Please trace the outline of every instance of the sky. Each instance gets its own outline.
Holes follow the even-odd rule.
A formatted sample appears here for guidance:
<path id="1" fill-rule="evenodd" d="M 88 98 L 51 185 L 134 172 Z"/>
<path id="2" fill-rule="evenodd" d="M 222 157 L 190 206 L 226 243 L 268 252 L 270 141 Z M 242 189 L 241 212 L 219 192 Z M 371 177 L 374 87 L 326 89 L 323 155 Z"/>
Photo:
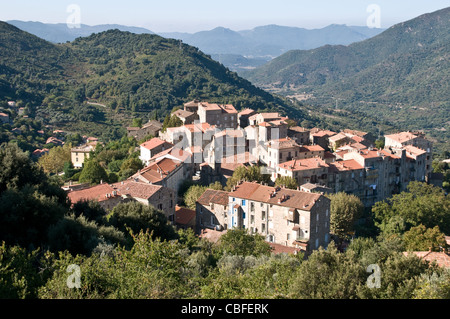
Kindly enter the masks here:
<path id="1" fill-rule="evenodd" d="M 236 30 L 252 29 L 257 26 L 272 24 L 300 27 L 311 29 L 324 27 L 331 24 L 342 24 L 364 26 L 369 23 L 383 28 L 387 28 L 397 23 L 412 19 L 422 14 L 431 12 L 450 6 L 450 0 L 314 0 L 168 0 L 160 1 L 150 0 L 145 1 L 139 0 L 116 1 L 94 0 L 15 0 L 11 1 L 1 0 L 0 7 L 0 21 L 12 20 L 37 21 L 48 23 L 65 23 L 70 19 L 76 17 L 81 24 L 93 25 L 104 24 L 117 24 L 147 28 L 155 32 L 194 32 L 211 29 L 220 26 Z"/>

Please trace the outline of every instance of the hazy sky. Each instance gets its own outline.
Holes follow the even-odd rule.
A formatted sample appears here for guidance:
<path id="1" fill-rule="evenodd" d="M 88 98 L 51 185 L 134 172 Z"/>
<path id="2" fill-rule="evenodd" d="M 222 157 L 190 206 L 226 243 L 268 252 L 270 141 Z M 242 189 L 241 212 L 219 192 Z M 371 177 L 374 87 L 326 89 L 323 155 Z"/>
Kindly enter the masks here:
<path id="1" fill-rule="evenodd" d="M 89 25 L 106 24 L 118 24 L 144 27 L 156 32 L 172 31 L 191 32 L 210 29 L 221 26 L 235 30 L 250 29 L 256 26 L 271 24 L 309 28 L 319 28 L 331 24 L 364 25 L 371 14 L 367 9 L 369 5 L 376 4 L 380 9 L 381 28 L 387 28 L 397 23 L 411 19 L 425 13 L 432 12 L 450 6 L 450 0 L 315 0 L 186 0 L 145 1 L 135 0 L 120 1 L 88 0 L 13 0 L 9 1 L 1 0 L 0 9 L 0 21 L 13 20 L 36 21 L 51 23 L 65 23 L 71 14 L 67 10 L 69 5 L 76 4 L 80 10 L 80 23 Z"/>

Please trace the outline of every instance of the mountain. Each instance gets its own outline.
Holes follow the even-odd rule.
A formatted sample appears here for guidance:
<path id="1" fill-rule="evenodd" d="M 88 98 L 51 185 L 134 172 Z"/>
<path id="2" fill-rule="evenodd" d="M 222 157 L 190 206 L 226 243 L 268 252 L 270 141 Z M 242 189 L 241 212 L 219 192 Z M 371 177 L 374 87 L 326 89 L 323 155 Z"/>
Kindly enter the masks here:
<path id="1" fill-rule="evenodd" d="M 203 31 L 191 34 L 187 33 L 159 33 L 162 37 L 175 38 L 194 46 L 198 47 L 207 54 L 226 54 L 241 55 L 247 57 L 276 57 L 287 51 L 294 49 L 309 49 L 318 47 L 327 44 L 341 44 L 346 45 L 357 41 L 361 41 L 380 33 L 384 30 L 382 29 L 371 29 L 367 27 L 354 27 L 342 25 L 333 25 L 320 29 L 314 29 L 310 30 L 302 28 L 273 25 L 268 25 L 255 28 L 251 30 L 235 31 L 225 28 L 219 27 L 209 31 Z"/>
<path id="2" fill-rule="evenodd" d="M 300 116 L 301 112 L 285 101 L 257 88 L 197 49 L 173 39 L 166 39 L 154 34 L 135 34 L 114 29 L 62 44 L 54 44 L 39 38 L 4 22 L 0 22 L 0 102 L 15 100 L 24 106 L 35 109 L 38 114 L 54 124 L 69 125 L 77 121 L 106 123 L 104 112 L 139 114 L 146 117 L 156 113 L 161 118 L 170 112 L 172 108 L 194 99 L 200 99 L 233 104 L 239 109 L 246 107 L 266 109 L 278 109 L 288 114 Z M 86 102 L 95 103 L 106 106 L 96 110 Z"/>
<path id="3" fill-rule="evenodd" d="M 38 22 L 11 20 L 6 22 L 22 30 L 35 35 L 50 42 L 57 43 L 63 43 L 68 41 L 72 41 L 79 37 L 87 37 L 94 33 L 98 33 L 114 29 L 140 34 L 153 34 L 153 32 L 144 28 L 134 27 L 112 24 L 100 25 L 92 26 L 81 24 L 79 28 L 69 28 L 66 23 L 50 24 Z"/>
<path id="4" fill-rule="evenodd" d="M 240 73 L 255 84 L 271 91 L 289 95 L 310 93 L 314 97 L 306 102 L 312 104 L 331 107 L 337 103 L 338 107 L 361 111 L 369 116 L 387 119 L 407 129 L 425 128 L 436 134 L 448 138 L 449 125 L 450 73 L 449 57 L 450 47 L 450 8 L 446 8 L 396 25 L 370 39 L 348 45 L 328 45 L 312 50 L 292 50 L 256 69 Z"/>

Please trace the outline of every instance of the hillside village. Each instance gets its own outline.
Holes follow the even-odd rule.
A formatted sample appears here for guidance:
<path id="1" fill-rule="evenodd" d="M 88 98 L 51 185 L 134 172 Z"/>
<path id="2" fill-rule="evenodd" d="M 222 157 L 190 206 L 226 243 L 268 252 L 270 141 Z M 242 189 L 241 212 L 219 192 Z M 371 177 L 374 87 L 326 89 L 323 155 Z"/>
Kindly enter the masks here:
<path id="1" fill-rule="evenodd" d="M 130 137 L 156 136 L 141 144 L 139 158 L 145 166 L 125 181 L 110 184 L 102 182 L 95 186 L 71 185 L 65 187 L 72 203 L 84 200 L 95 200 L 108 211 L 121 202 L 136 201 L 153 206 L 162 211 L 173 225 L 193 228 L 197 234 L 202 235 L 213 232 L 222 233 L 229 229 L 243 228 L 262 235 L 271 243 L 308 254 L 322 246 L 326 247 L 330 241 L 330 201 L 324 194 L 344 192 L 358 196 L 366 208 L 405 190 L 410 181 L 421 181 L 431 183 L 431 163 L 432 143 L 419 132 L 401 132 L 385 136 L 384 148 L 375 148 L 375 138 L 368 133 L 347 129 L 337 132 L 316 128 L 309 129 L 293 125 L 289 118 L 276 113 L 260 113 L 250 109 L 237 111 L 234 106 L 193 100 L 171 114 L 181 120 L 182 126 L 164 128 L 154 120 L 138 128 L 126 128 Z M 236 169 L 243 167 L 248 169 L 255 166 L 261 169 L 261 173 L 268 177 L 267 182 L 239 181 L 230 191 L 207 189 L 197 201 L 195 211 L 180 206 L 179 190 L 186 181 L 207 185 L 218 182 L 224 187 Z M 73 166 L 80 167 L 98 142 L 90 140 L 71 150 Z M 283 176 L 295 180 L 297 187 L 293 189 L 274 183 Z"/>

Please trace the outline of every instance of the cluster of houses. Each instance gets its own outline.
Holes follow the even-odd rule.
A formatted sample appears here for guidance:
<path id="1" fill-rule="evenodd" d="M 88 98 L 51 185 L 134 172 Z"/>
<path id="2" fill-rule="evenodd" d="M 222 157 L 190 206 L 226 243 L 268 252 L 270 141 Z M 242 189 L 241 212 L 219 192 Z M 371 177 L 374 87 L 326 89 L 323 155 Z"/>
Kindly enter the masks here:
<path id="1" fill-rule="evenodd" d="M 134 200 L 150 205 L 162 210 L 171 222 L 182 227 L 192 227 L 201 235 L 206 228 L 221 231 L 234 228 L 244 228 L 264 236 L 268 242 L 308 253 L 322 246 L 326 247 L 330 239 L 330 200 L 323 194 L 343 191 L 358 196 L 367 207 L 404 190 L 410 181 L 428 181 L 431 171 L 431 159 L 432 145 L 421 132 L 403 132 L 385 136 L 385 145 L 383 149 L 374 148 L 375 139 L 367 133 L 353 130 L 334 132 L 317 128 L 312 129 L 289 125 L 288 118 L 278 113 L 261 113 L 247 108 L 239 112 L 231 105 L 224 105 L 194 100 L 172 114 L 180 118 L 183 125 L 161 131 L 161 126 L 152 121 L 140 128 L 128 128 L 128 134 L 137 138 L 149 135 L 158 136 L 140 145 L 140 159 L 146 166 L 125 181 L 114 184 L 101 184 L 90 188 L 70 191 L 69 198 L 74 202 L 84 199 L 96 200 L 109 210 L 120 202 Z M 255 166 L 261 167 L 264 174 L 270 175 L 271 185 L 242 181 L 229 192 L 209 189 L 198 199 L 195 211 L 177 207 L 177 193 L 183 182 L 197 177 L 204 186 L 217 181 L 224 185 L 238 167 Z M 285 176 L 295 179 L 298 185 L 296 190 L 273 186 L 277 178 Z M 89 146 L 72 150 L 72 161 L 80 166 L 89 152 Z"/>

